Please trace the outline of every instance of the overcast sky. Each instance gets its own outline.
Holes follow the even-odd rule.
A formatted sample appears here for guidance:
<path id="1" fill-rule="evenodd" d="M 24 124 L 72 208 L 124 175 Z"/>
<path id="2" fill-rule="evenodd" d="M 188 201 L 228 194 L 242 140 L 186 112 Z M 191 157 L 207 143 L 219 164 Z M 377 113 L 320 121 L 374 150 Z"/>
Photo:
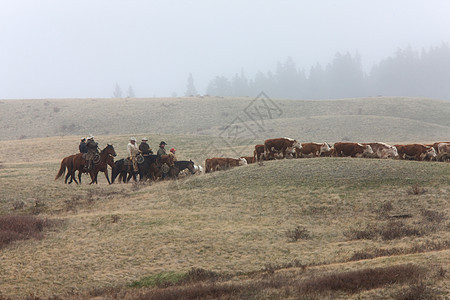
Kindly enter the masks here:
<path id="1" fill-rule="evenodd" d="M 195 85 L 199 93 L 203 94 L 210 80 L 217 75 L 231 76 L 243 69 L 248 78 L 252 78 L 257 71 L 275 70 L 277 61 L 284 61 L 290 55 L 299 67 L 307 70 L 316 63 L 324 65 L 331 61 L 337 52 L 360 53 L 365 70 L 382 59 L 394 54 L 397 49 L 410 46 L 417 50 L 450 42 L 450 0 L 382 0 L 372 1 L 350 0 L 299 0 L 215 1 L 209 0 L 187 1 L 115 0 L 0 0 L 0 99 L 112 97 L 116 81 L 125 92 L 131 84 L 137 97 L 170 96 L 175 92 L 180 96 L 184 94 L 189 73 L 193 74 Z"/>

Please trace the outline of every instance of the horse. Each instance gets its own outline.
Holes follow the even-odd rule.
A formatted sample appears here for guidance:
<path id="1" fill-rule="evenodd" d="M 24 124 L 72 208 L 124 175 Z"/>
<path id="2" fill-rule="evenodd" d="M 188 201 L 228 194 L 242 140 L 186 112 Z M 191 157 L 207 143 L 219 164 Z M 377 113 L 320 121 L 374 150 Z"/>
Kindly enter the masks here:
<path id="1" fill-rule="evenodd" d="M 144 160 L 141 164 L 138 164 L 140 179 L 140 181 L 148 179 L 150 179 L 154 181 L 158 177 L 160 176 L 160 168 L 162 164 L 160 159 L 159 159 L 157 155 L 149 155 L 147 156 L 143 156 Z"/>
<path id="2" fill-rule="evenodd" d="M 67 181 L 68 179 L 71 175 L 71 167 L 73 157 L 77 154 L 74 155 L 71 155 L 67 157 L 63 158 L 62 162 L 61 160 L 61 165 L 59 170 L 55 178 L 55 180 L 59 179 L 61 176 L 65 174 L 66 169 L 67 169 L 67 173 L 64 181 L 67 185 Z M 78 183 L 75 178 L 73 178 L 77 184 L 79 184 Z M 69 185 L 72 181 L 72 177 L 69 183 Z"/>
<path id="3" fill-rule="evenodd" d="M 102 157 L 100 154 L 100 161 L 99 163 L 94 165 L 94 169 L 91 174 L 91 172 L 90 171 L 91 179 L 91 184 L 95 183 L 98 184 L 97 177 L 99 172 L 103 172 L 109 184 L 111 184 L 108 174 L 107 166 L 109 165 L 113 170 L 114 166 L 114 156 L 116 155 L 111 156 L 111 155 L 106 156 L 105 161 L 105 163 L 102 162 Z M 93 175 L 93 180 L 92 178 Z"/>
<path id="4" fill-rule="evenodd" d="M 119 182 L 122 181 L 123 183 L 128 182 L 133 176 L 134 181 L 137 181 L 136 176 L 138 173 L 134 171 L 133 167 L 130 161 L 129 161 L 125 158 L 119 160 L 114 163 L 114 167 L 112 169 L 111 183 L 115 183 L 114 182 L 118 175 L 119 175 Z"/>
<path id="5" fill-rule="evenodd" d="M 142 181 L 146 179 L 156 180 L 156 178 L 160 176 L 160 168 L 162 164 L 161 159 L 156 155 L 143 156 L 143 162 L 138 165 L 139 171 L 137 172 L 134 171 L 131 161 L 127 159 L 122 159 L 116 162 L 112 172 L 112 183 L 114 182 L 117 176 L 119 176 L 119 182 L 122 181 L 123 183 L 127 182 L 132 178 L 137 181 L 136 175 L 140 174 L 139 175 L 139 180 Z"/>
<path id="6" fill-rule="evenodd" d="M 77 154 L 73 157 L 72 161 L 71 170 L 71 176 L 76 182 L 75 177 L 75 172 L 78 171 L 79 182 L 81 185 L 81 173 L 85 172 L 89 173 L 91 178 L 91 184 L 96 182 L 96 176 L 99 171 L 105 172 L 105 175 L 108 180 L 107 169 L 107 159 L 110 155 L 114 157 L 117 155 L 114 149 L 113 145 L 107 144 L 107 146 L 99 153 L 100 159 L 98 163 L 94 165 L 94 170 L 87 170 L 83 167 L 85 167 L 85 160 L 82 153 Z M 98 169 L 98 171 L 95 170 Z"/>
<path id="7" fill-rule="evenodd" d="M 174 178 L 178 177 L 179 173 L 184 170 L 187 169 L 189 170 L 191 174 L 195 174 L 196 170 L 195 169 L 195 165 L 193 161 L 191 160 L 189 161 L 174 161 L 174 167 L 169 171 L 169 175 L 173 178 Z"/>

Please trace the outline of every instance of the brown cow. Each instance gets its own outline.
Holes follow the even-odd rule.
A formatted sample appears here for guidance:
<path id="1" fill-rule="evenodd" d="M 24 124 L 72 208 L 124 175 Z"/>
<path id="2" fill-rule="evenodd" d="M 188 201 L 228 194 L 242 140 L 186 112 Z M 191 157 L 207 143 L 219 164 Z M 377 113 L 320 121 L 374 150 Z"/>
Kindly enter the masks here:
<path id="1" fill-rule="evenodd" d="M 254 156 L 254 158 L 256 161 L 265 160 L 264 149 L 264 145 L 262 144 L 257 144 L 259 145 L 255 145 Z"/>
<path id="2" fill-rule="evenodd" d="M 286 154 L 289 153 L 294 154 L 295 152 L 295 148 L 297 148 L 301 149 L 301 145 L 296 140 L 288 138 L 277 138 L 275 139 L 267 139 L 264 143 L 264 151 L 266 159 L 271 159 L 269 158 L 275 159 L 275 153 L 279 152 L 282 156 L 282 158 L 286 158 Z"/>
<path id="3" fill-rule="evenodd" d="M 301 146 L 303 147 L 299 148 L 301 149 L 295 148 L 297 158 L 304 157 L 316 157 L 321 156 L 322 153 L 328 153 L 331 149 L 331 147 L 326 143 L 302 143 Z"/>
<path id="4" fill-rule="evenodd" d="M 368 156 L 373 154 L 373 151 L 370 145 L 363 145 L 359 143 L 343 142 L 339 142 L 334 144 L 334 147 L 335 151 L 334 155 L 338 157 L 344 157 L 348 156 L 353 157 L 363 157 Z"/>
<path id="5" fill-rule="evenodd" d="M 379 142 L 374 142 L 376 143 L 361 143 L 364 145 L 370 145 L 373 151 L 373 154 L 369 157 L 385 159 L 388 158 L 397 158 L 399 157 L 398 152 L 396 147 L 388 144 Z"/>
<path id="6" fill-rule="evenodd" d="M 215 157 L 215 158 L 206 159 L 205 162 L 205 173 L 208 173 L 213 172 L 219 170 L 224 170 L 237 166 L 247 165 L 247 161 L 244 159 L 240 158 L 236 159 L 232 158 L 219 158 Z"/>
<path id="7" fill-rule="evenodd" d="M 242 156 L 244 157 L 239 157 L 245 159 L 247 162 L 247 164 L 250 164 L 255 162 L 255 158 L 252 156 Z"/>
<path id="8" fill-rule="evenodd" d="M 435 149 L 431 146 L 427 146 L 422 144 L 407 144 L 405 145 L 394 145 L 397 149 L 399 156 L 400 159 L 412 159 L 421 161 L 427 158 L 432 159 L 436 158 L 436 153 Z"/>

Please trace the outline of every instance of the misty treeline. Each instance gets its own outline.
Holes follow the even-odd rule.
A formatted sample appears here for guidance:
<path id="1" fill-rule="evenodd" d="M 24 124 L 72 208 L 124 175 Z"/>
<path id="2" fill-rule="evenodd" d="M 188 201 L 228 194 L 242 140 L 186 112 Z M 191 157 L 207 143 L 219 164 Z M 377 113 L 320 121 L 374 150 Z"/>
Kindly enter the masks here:
<path id="1" fill-rule="evenodd" d="M 446 43 L 440 46 L 432 47 L 427 50 L 416 51 L 409 47 L 405 49 L 398 49 L 394 55 L 385 59 L 374 65 L 368 73 L 363 72 L 360 55 L 343 54 L 337 53 L 332 61 L 325 66 L 316 63 L 308 72 L 297 67 L 293 59 L 289 57 L 286 61 L 278 63 L 275 71 L 259 72 L 251 79 L 247 78 L 242 70 L 231 78 L 223 76 L 218 76 L 211 81 L 207 87 L 206 94 L 213 96 L 249 96 L 256 95 L 262 91 L 275 98 L 306 99 L 326 99 L 373 96 L 395 96 L 428 97 L 443 99 L 450 99 L 450 48 Z"/>
<path id="2" fill-rule="evenodd" d="M 117 83 L 116 82 L 113 93 L 113 98 L 120 98 L 124 97 L 124 94 L 119 84 Z M 127 90 L 125 97 L 128 98 L 135 98 L 136 96 L 133 89 L 131 85 L 130 85 Z"/>

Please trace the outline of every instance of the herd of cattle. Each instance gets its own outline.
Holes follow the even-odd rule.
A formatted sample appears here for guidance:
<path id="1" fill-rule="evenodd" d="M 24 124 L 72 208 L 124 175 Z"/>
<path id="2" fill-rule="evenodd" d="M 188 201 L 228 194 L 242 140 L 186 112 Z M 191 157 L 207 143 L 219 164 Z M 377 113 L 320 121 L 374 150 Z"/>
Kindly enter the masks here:
<path id="1" fill-rule="evenodd" d="M 389 145 L 381 142 L 365 143 L 337 142 L 332 146 L 327 143 L 302 143 L 290 138 L 266 139 L 264 143 L 256 145 L 252 156 L 245 156 L 238 158 L 213 157 L 205 160 L 205 172 L 208 173 L 220 170 L 224 170 L 234 167 L 269 160 L 288 158 L 300 158 L 329 156 L 336 157 L 360 157 L 384 159 L 388 158 L 399 159 L 438 161 L 450 161 L 450 142 L 439 142 L 432 144 L 421 144 Z M 119 181 L 128 182 L 132 177 L 135 181 L 138 174 L 141 181 L 147 179 L 154 180 L 168 178 L 177 178 L 181 172 L 194 174 L 203 172 L 203 168 L 192 161 L 176 161 L 173 155 L 164 155 L 160 157 L 156 155 L 143 156 L 137 171 L 133 170 L 133 165 L 129 159 L 114 160 L 116 154 L 113 146 L 108 144 L 99 154 L 99 158 L 92 169 L 88 170 L 84 169 L 85 162 L 81 153 L 65 157 L 57 174 L 55 180 L 67 173 L 65 177 L 65 183 L 81 183 L 81 173 L 88 173 L 91 178 L 91 183 L 97 183 L 97 174 L 102 171 L 109 183 L 113 183 L 119 175 Z M 108 174 L 108 165 L 112 170 L 112 177 L 110 182 Z M 167 173 L 162 172 L 165 164 L 168 168 Z M 78 170 L 78 176 L 74 175 Z"/>
<path id="2" fill-rule="evenodd" d="M 450 142 L 438 142 L 431 144 L 403 144 L 390 145 L 381 142 L 367 143 L 338 142 L 333 145 L 326 143 L 302 143 L 290 138 L 265 139 L 264 144 L 259 144 L 255 146 L 253 156 L 245 156 L 238 158 L 227 158 L 217 157 L 205 159 L 205 172 L 208 173 L 219 170 L 224 170 L 229 168 L 267 160 L 290 158 L 325 157 L 356 157 L 377 158 L 384 159 L 388 158 L 408 160 L 450 161 Z"/>

